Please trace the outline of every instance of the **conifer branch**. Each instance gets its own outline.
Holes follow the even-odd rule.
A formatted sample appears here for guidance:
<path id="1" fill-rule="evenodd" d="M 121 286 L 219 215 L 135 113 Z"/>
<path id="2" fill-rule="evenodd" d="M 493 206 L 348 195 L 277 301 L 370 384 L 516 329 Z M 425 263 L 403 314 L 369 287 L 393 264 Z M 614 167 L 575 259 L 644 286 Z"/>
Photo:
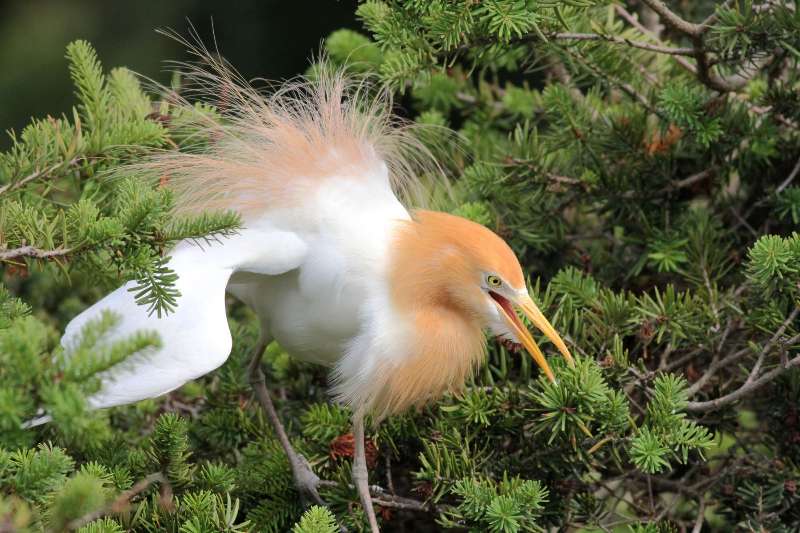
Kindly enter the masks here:
<path id="1" fill-rule="evenodd" d="M 38 248 L 34 246 L 27 245 L 21 247 L 0 251 L 0 262 L 21 258 L 45 259 L 46 260 L 69 255 L 75 252 L 76 248 L 58 248 L 51 250 L 46 250 Z"/>
<path id="2" fill-rule="evenodd" d="M 792 368 L 800 366 L 800 355 L 790 360 L 789 360 L 770 371 L 764 374 L 759 378 L 743 385 L 735 391 L 726 395 L 713 400 L 697 402 L 687 402 L 686 410 L 690 412 L 702 412 L 713 411 L 737 401 L 750 394 L 783 374 Z M 794 343 L 800 340 L 800 334 L 789 339 L 788 343 Z"/>
<path id="3" fill-rule="evenodd" d="M 700 36 L 705 30 L 705 26 L 701 24 L 697 24 L 687 21 L 672 11 L 660 0 L 642 0 L 642 2 L 659 15 L 666 24 L 676 30 L 689 36 Z"/>
<path id="4" fill-rule="evenodd" d="M 370 492 L 373 497 L 373 503 L 383 507 L 404 510 L 408 510 L 422 512 L 439 512 L 438 507 L 430 503 L 414 499 L 391 494 L 381 487 L 377 485 L 370 485 Z"/>
<path id="5" fill-rule="evenodd" d="M 791 184 L 800 172 L 800 159 L 799 157 L 794 166 L 785 180 L 779 184 L 775 191 L 775 195 L 779 194 Z"/>
<path id="6" fill-rule="evenodd" d="M 717 350 L 713 359 L 707 370 L 703 374 L 692 386 L 687 389 L 687 393 L 689 398 L 699 392 L 706 383 L 722 368 L 729 367 L 734 363 L 751 352 L 750 347 L 745 347 L 721 359 L 719 357 L 719 350 Z M 777 342 L 784 333 L 787 327 L 792 324 L 800 312 L 800 308 L 795 308 L 789 315 L 778 329 L 772 336 L 759 354 L 759 361 L 763 359 L 766 355 L 770 353 Z M 762 363 L 757 363 L 758 368 Z"/>
<path id="7" fill-rule="evenodd" d="M 65 162 L 60 162 L 45 169 L 35 171 L 19 180 L 8 183 L 0 187 L 0 196 L 17 190 L 25 186 L 29 183 L 43 177 L 48 178 L 54 177 L 53 173 L 62 168 L 75 165 L 81 158 L 74 158 Z"/>
<path id="8" fill-rule="evenodd" d="M 133 498 L 150 487 L 153 483 L 161 483 L 169 485 L 169 482 L 160 471 L 147 476 L 136 483 L 129 489 L 123 492 L 109 504 L 101 509 L 87 514 L 72 521 L 67 526 L 68 530 L 76 530 L 98 519 L 111 513 L 118 513 L 123 511 L 130 503 Z"/>
<path id="9" fill-rule="evenodd" d="M 658 14 L 666 24 L 675 30 L 686 35 L 692 42 L 691 53 L 678 55 L 688 55 L 695 59 L 697 66 L 693 67 L 682 63 L 685 68 L 696 73 L 698 80 L 708 87 L 721 92 L 735 92 L 741 89 L 756 75 L 764 68 L 773 62 L 776 57 L 775 53 L 767 55 L 756 60 L 742 69 L 742 71 L 728 76 L 720 76 L 713 71 L 713 64 L 709 58 L 704 41 L 704 34 L 717 19 L 716 11 L 699 24 L 687 21 L 673 12 L 661 0 L 642 0 L 644 4 Z M 617 12 L 623 15 L 629 23 L 634 24 L 635 19 L 622 8 L 617 7 Z M 641 30 L 645 30 L 637 22 L 636 26 Z"/>
<path id="10" fill-rule="evenodd" d="M 778 329 L 772 336 L 761 351 L 745 382 L 734 392 L 713 400 L 698 402 L 689 401 L 687 405 L 687 410 L 697 412 L 714 410 L 731 403 L 756 390 L 779 376 L 792 367 L 800 364 L 800 356 L 784 362 L 774 369 L 762 375 L 757 377 L 766 356 L 770 353 L 786 330 L 795 320 L 800 312 L 800 307 L 795 307 Z M 690 396 L 697 393 L 719 369 L 730 365 L 740 358 L 750 352 L 749 348 L 744 348 L 721 360 L 716 356 L 703 376 L 691 387 L 686 391 Z M 784 342 L 783 345 L 792 345 L 800 340 L 800 335 L 795 335 Z"/>
<path id="11" fill-rule="evenodd" d="M 693 48 L 685 47 L 678 48 L 637 41 L 617 36 L 585 33 L 557 33 L 548 37 L 555 40 L 576 41 L 603 41 L 619 45 L 626 45 L 635 48 L 662 54 L 680 56 L 693 56 L 695 52 Z"/>
<path id="12" fill-rule="evenodd" d="M 423 512 L 441 512 L 444 508 L 428 502 L 393 494 L 388 491 L 379 485 L 370 485 L 369 488 L 374 503 L 383 507 L 403 510 L 407 510 Z M 318 482 L 320 487 L 334 488 L 339 486 L 339 482 L 322 479 Z M 353 484 L 347 484 L 348 488 L 354 489 Z"/>
<path id="13" fill-rule="evenodd" d="M 684 188 L 689 187 L 714 175 L 716 168 L 712 167 L 694 174 L 683 179 L 674 181 L 664 188 L 662 192 L 669 192 Z"/>
<path id="14" fill-rule="evenodd" d="M 644 35 L 663 45 L 663 41 L 655 34 L 650 30 L 639 22 L 635 16 L 634 16 L 621 5 L 615 3 L 614 7 L 615 11 L 630 24 Z M 677 56 L 673 58 L 681 67 L 693 74 L 697 73 L 696 67 L 683 57 Z"/>
<path id="15" fill-rule="evenodd" d="M 613 35 L 607 35 L 595 33 L 583 33 L 561 32 L 542 34 L 535 31 L 509 40 L 510 43 L 516 44 L 544 42 L 543 37 L 548 41 L 602 41 L 617 45 L 630 47 L 667 55 L 693 57 L 695 53 L 694 47 L 672 47 L 660 44 L 654 44 L 625 38 Z M 446 56 L 452 53 L 457 54 L 465 52 L 477 47 L 493 44 L 500 42 L 492 39 L 481 39 L 470 43 L 462 45 L 452 50 L 446 51 L 439 55 Z"/>

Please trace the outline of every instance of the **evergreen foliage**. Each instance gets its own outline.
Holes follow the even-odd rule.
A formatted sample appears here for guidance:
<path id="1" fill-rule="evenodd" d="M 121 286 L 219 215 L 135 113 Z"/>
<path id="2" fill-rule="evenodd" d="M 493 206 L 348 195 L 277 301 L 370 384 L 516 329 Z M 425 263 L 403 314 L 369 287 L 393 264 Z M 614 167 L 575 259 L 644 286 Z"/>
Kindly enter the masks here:
<path id="1" fill-rule="evenodd" d="M 377 458 L 370 472 L 380 522 L 386 531 L 451 529 L 509 532 L 564 528 L 662 533 L 687 529 L 796 531 L 800 526 L 800 233 L 800 97 L 800 13 L 788 1 L 606 2 L 599 0 L 518 1 L 368 0 L 357 7 L 364 31 L 338 30 L 324 45 L 333 64 L 380 79 L 396 93 L 399 111 L 428 128 L 422 134 L 455 182 L 451 196 L 434 194 L 442 208 L 485 224 L 507 238 L 528 269 L 534 298 L 577 355 L 574 370 L 553 358 L 558 384 L 538 376 L 531 361 L 491 341 L 487 361 L 463 390 L 417 412 L 390 418 L 369 434 Z M 162 398 L 100 412 L 88 412 L 84 398 L 97 389 L 97 373 L 159 345 L 158 337 L 146 331 L 99 350 L 96 341 L 116 323 L 111 314 L 85 327 L 76 346 L 58 346 L 59 333 L 71 316 L 125 280 L 137 280 L 136 297 L 156 318 L 182 304 L 164 255 L 180 239 L 224 238 L 240 225 L 235 213 L 215 213 L 175 218 L 170 189 L 133 178 L 107 179 L 107 170 L 154 149 L 180 150 L 192 137 L 164 94 L 148 94 L 125 68 L 105 73 L 92 47 L 79 40 L 66 49 L 78 103 L 70 117 L 33 119 L 0 160 L 0 528 L 14 531 L 311 531 L 364 530 L 365 518 L 350 480 L 349 412 L 327 401 L 325 370 L 294 361 L 275 343 L 266 350 L 265 363 L 291 440 L 324 481 L 320 492 L 331 507 L 301 508 L 288 463 L 250 392 L 246 367 L 258 330 L 250 311 L 230 301 L 234 351 L 223 368 Z M 33 429 L 21 424 L 45 412 L 54 420 Z M 459 133 L 455 148 L 445 128 Z"/>

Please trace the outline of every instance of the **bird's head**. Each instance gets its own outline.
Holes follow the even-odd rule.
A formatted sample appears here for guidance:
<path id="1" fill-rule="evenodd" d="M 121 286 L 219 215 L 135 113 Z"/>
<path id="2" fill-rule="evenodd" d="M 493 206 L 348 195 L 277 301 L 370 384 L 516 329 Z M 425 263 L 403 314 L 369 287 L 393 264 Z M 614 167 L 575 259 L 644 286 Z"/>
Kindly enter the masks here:
<path id="1" fill-rule="evenodd" d="M 504 240 L 486 227 L 463 218 L 436 212 L 417 212 L 416 217 L 421 226 L 419 235 L 422 242 L 427 242 L 425 253 L 432 261 L 426 263 L 430 266 L 429 278 L 438 278 L 438 285 L 444 288 L 447 299 L 455 306 L 468 312 L 501 340 L 523 346 L 550 380 L 555 380 L 552 370 L 530 332 L 523 324 L 517 313 L 519 311 L 555 345 L 570 366 L 574 366 L 573 358 L 562 339 L 534 302 L 528 292 L 522 268 L 515 254 Z"/>

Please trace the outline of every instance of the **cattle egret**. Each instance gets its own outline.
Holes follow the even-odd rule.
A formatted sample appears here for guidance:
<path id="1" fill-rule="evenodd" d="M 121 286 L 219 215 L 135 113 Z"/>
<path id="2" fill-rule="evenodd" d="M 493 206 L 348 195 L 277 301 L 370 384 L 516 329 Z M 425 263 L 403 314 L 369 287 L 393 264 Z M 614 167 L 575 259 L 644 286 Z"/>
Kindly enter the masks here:
<path id="1" fill-rule="evenodd" d="M 162 395 L 223 365 L 233 345 L 224 307 L 226 290 L 252 308 L 260 320 L 261 334 L 250 368 L 258 396 L 287 453 L 300 494 L 319 502 L 317 479 L 304 459 L 292 449 L 264 386 L 260 365 L 264 347 L 274 339 L 294 357 L 331 367 L 333 396 L 352 410 L 355 441 L 353 479 L 374 532 L 377 526 L 368 488 L 364 444 L 364 416 L 370 414 L 376 422 L 462 386 L 486 352 L 485 330 L 506 341 L 523 345 L 550 381 L 555 379 L 548 363 L 514 309 L 518 309 L 551 340 L 569 364 L 573 364 L 568 348 L 528 294 L 523 271 L 511 248 L 491 230 L 458 216 L 423 210 L 408 210 L 399 198 L 413 198 L 419 183 L 414 177 L 414 130 L 393 116 L 386 94 L 322 67 L 311 81 L 289 83 L 268 97 L 246 84 L 222 62 L 204 53 L 209 68 L 196 68 L 190 75 L 210 94 L 215 94 L 222 119 L 199 118 L 203 149 L 161 152 L 126 171 L 160 177 L 175 189 L 179 214 L 221 208 L 239 211 L 244 226 L 236 235 L 208 245 L 182 241 L 171 250 L 169 265 L 178 275 L 179 300 L 175 311 L 158 319 L 135 303 L 130 281 L 80 314 L 67 327 L 62 343 L 68 347 L 77 341 L 81 327 L 107 309 L 121 317 L 120 324 L 101 341 L 110 342 L 139 330 L 157 330 L 163 342 L 158 350 L 136 355 L 104 374 L 102 389 L 89 401 L 93 408 L 116 406 Z M 191 115 L 193 107 L 178 102 L 182 116 Z"/>

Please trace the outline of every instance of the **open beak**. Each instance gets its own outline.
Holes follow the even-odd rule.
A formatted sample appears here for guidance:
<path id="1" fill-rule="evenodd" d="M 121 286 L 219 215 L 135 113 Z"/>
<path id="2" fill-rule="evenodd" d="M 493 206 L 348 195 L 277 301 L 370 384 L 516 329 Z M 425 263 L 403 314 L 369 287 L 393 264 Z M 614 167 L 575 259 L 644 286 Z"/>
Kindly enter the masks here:
<path id="1" fill-rule="evenodd" d="M 570 366 L 574 368 L 574 361 L 564 342 L 550 323 L 544 316 L 529 295 L 525 294 L 512 301 L 494 292 L 490 292 L 490 294 L 502 311 L 510 328 L 537 364 L 551 381 L 555 381 L 554 375 L 543 354 L 530 333 L 524 326 L 517 315 L 514 306 L 519 307 L 524 314 L 557 348 Z"/>

